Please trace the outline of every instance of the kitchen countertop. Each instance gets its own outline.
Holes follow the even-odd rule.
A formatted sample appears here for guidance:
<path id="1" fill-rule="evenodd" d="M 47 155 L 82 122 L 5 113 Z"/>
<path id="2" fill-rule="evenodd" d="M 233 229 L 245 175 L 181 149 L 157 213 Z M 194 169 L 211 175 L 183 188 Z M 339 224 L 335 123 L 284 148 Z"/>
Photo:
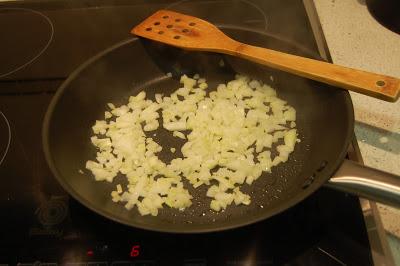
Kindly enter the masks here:
<path id="1" fill-rule="evenodd" d="M 364 0 L 314 0 L 315 5 L 333 62 L 340 65 L 361 69 L 396 77 L 400 77 L 400 35 L 390 31 L 381 25 L 372 17 L 367 8 Z M 351 93 L 352 100 L 354 105 L 356 122 L 355 131 L 363 158 L 366 165 L 395 174 L 400 175 L 400 100 L 395 103 L 389 103 L 355 93 Z M 400 210 L 380 204 L 379 208 L 384 228 L 389 232 L 400 238 Z"/>

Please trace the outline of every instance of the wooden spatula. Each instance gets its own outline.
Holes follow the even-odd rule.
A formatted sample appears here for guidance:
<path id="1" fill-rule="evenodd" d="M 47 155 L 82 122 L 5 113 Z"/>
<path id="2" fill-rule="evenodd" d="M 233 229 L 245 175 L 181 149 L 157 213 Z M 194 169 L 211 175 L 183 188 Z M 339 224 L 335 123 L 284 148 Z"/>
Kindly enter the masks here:
<path id="1" fill-rule="evenodd" d="M 368 72 L 349 68 L 324 62 L 280 52 L 268 49 L 245 44 L 232 39 L 225 34 L 212 24 L 202 19 L 166 10 L 160 10 L 149 17 L 140 24 L 133 28 L 131 32 L 136 35 L 170 45 L 191 50 L 209 51 L 227 54 L 247 59 L 254 62 L 311 79 L 384 100 L 393 102 L 397 100 L 399 96 L 400 86 L 400 80 L 396 78 Z"/>

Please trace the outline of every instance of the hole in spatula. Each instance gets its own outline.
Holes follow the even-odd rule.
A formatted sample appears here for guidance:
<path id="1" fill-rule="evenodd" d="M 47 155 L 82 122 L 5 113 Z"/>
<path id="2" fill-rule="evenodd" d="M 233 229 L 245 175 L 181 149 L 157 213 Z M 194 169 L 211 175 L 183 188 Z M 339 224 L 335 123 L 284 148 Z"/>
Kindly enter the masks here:
<path id="1" fill-rule="evenodd" d="M 174 39 L 180 39 L 180 37 L 181 36 L 178 35 L 174 36 Z"/>
<path id="2" fill-rule="evenodd" d="M 384 82 L 386 81 L 378 80 L 376 83 L 377 86 L 381 87 L 385 86 L 386 83 Z"/>

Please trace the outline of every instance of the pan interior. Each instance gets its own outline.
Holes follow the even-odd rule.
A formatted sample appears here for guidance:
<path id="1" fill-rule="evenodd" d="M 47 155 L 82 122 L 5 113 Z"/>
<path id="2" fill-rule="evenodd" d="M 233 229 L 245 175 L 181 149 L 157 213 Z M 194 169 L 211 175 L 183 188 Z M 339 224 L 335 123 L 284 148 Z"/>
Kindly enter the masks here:
<path id="1" fill-rule="evenodd" d="M 160 231 L 177 232 L 197 232 L 218 230 L 236 227 L 267 218 L 294 205 L 320 187 L 332 174 L 343 158 L 350 139 L 353 125 L 353 109 L 347 92 L 329 86 L 265 67 L 233 57 L 203 52 L 190 52 L 142 40 L 132 39 L 114 47 L 86 63 L 69 78 L 59 90 L 49 108 L 44 125 L 44 141 L 46 157 L 55 175 L 66 190 L 82 203 L 91 209 L 114 220 L 137 227 Z M 233 79 L 236 72 L 261 80 L 277 89 L 279 97 L 285 100 L 297 110 L 297 125 L 300 141 L 288 161 L 274 168 L 270 174 L 265 174 L 250 186 L 244 185 L 242 190 L 251 194 L 252 202 L 250 206 L 229 206 L 224 212 L 216 213 L 209 210 L 209 200 L 205 195 L 206 187 L 190 191 L 194 198 L 192 206 L 183 212 L 166 207 L 162 209 L 157 217 L 142 216 L 135 210 L 127 211 L 122 205 L 111 202 L 110 193 L 118 183 L 124 183 L 123 178 L 119 175 L 112 184 L 105 182 L 95 182 L 90 172 L 85 170 L 85 161 L 95 158 L 96 151 L 90 142 L 91 127 L 96 120 L 103 119 L 106 103 L 125 104 L 129 97 L 145 89 L 149 98 L 153 98 L 155 93 L 167 95 L 179 87 L 179 75 L 198 73 L 207 79 L 210 88 L 214 88 L 218 84 Z M 309 57 L 314 56 L 306 51 L 290 43 L 262 33 L 238 29 L 223 29 L 227 34 L 240 41 Z M 171 160 L 169 146 L 180 147 L 182 141 L 172 137 L 169 132 L 159 129 L 154 139 L 164 147 L 160 157 L 165 161 Z M 226 63 L 224 67 L 218 66 L 221 59 Z M 173 74 L 172 79 L 165 75 L 169 72 Z M 80 174 L 78 170 L 83 170 L 85 174 Z"/>

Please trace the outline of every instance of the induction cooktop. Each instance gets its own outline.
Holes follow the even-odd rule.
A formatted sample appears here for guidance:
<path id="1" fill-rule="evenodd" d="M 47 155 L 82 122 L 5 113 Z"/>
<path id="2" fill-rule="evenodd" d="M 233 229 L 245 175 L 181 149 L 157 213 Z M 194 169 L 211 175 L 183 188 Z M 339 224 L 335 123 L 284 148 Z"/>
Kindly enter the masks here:
<path id="1" fill-rule="evenodd" d="M 86 60 L 108 47 L 131 37 L 129 32 L 131 28 L 158 9 L 169 9 L 202 17 L 222 27 L 228 25 L 265 31 L 295 43 L 315 53 L 320 52 L 312 23 L 304 5 L 303 1 L 279 1 L 247 0 L 225 1 L 142 1 L 138 0 L 122 1 L 39 1 L 0 2 L 0 5 L 0 62 L 0 176 L 3 182 L 0 188 L 0 206 L 2 213 L 0 221 L 0 265 L 177 265 L 196 266 L 217 265 L 373 265 L 373 253 L 361 205 L 357 197 L 323 187 L 303 202 L 283 213 L 265 221 L 238 229 L 206 234 L 166 234 L 131 228 L 109 220 L 94 213 L 70 197 L 61 187 L 51 173 L 44 159 L 41 140 L 42 121 L 48 105 L 57 89 L 73 70 Z"/>

